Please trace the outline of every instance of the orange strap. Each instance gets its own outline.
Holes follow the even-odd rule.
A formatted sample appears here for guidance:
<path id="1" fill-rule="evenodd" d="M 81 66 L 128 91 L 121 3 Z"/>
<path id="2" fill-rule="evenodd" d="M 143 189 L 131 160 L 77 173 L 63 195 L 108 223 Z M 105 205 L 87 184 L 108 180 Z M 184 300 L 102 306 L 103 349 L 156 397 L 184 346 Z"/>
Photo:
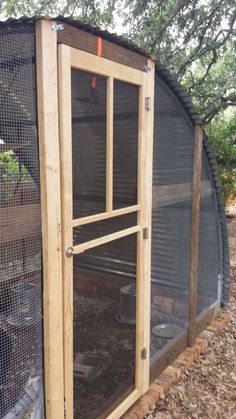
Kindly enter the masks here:
<path id="1" fill-rule="evenodd" d="M 100 57 L 102 56 L 102 39 L 101 37 L 97 37 L 97 56 Z M 97 76 L 93 75 L 91 81 L 90 85 L 94 90 L 96 87 L 96 77 Z"/>

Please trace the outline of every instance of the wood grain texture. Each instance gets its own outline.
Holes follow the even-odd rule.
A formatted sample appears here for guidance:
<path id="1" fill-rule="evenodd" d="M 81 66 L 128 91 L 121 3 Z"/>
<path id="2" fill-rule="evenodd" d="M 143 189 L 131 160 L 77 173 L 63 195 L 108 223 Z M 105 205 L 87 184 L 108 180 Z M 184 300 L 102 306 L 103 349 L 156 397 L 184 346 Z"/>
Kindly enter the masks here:
<path id="1" fill-rule="evenodd" d="M 190 201 L 192 197 L 192 183 L 179 183 L 181 184 L 165 185 L 153 188 L 153 208 L 157 208 L 173 204 L 180 202 Z M 206 197 L 212 195 L 212 189 L 210 181 L 201 181 L 201 187 L 200 191 L 201 197 Z"/>
<path id="2" fill-rule="evenodd" d="M 66 408 L 65 419 L 73 419 L 73 258 L 66 257 L 66 250 L 73 244 L 73 232 L 72 221 L 73 213 L 72 202 L 73 198 L 72 183 L 72 153 L 71 100 L 71 73 L 70 48 L 63 45 L 58 45 L 58 70 L 59 114 L 60 159 L 61 189 L 62 233 L 62 263 L 63 285 L 63 297 L 64 353 L 64 377 L 65 399 Z"/>
<path id="3" fill-rule="evenodd" d="M 78 245 L 74 246 L 74 254 L 78 254 L 92 248 L 102 245 L 129 235 L 136 233 L 140 231 L 140 226 L 136 226 L 130 227 L 126 229 L 98 238 L 92 240 Z"/>
<path id="4" fill-rule="evenodd" d="M 200 125 L 195 125 L 194 146 L 193 172 L 192 193 L 192 204 L 191 227 L 190 252 L 190 260 L 189 283 L 189 325 L 188 342 L 189 346 L 193 346 L 195 342 L 196 330 L 197 300 L 198 267 L 199 249 L 199 234 L 200 212 L 200 196 L 201 178 L 202 156 L 203 135 L 203 131 Z"/>
<path id="5" fill-rule="evenodd" d="M 145 187 L 143 191 L 143 227 L 148 229 L 148 236 L 145 240 L 142 236 L 143 244 L 143 262 L 142 279 L 140 278 L 142 287 L 141 290 L 143 301 L 143 346 L 147 351 L 147 358 L 142 361 L 143 365 L 142 382 L 142 395 L 148 390 L 150 382 L 150 324 L 151 285 L 151 246 L 152 234 L 151 236 L 152 228 L 152 192 L 153 160 L 153 141 L 154 119 L 154 105 L 155 83 L 155 63 L 149 59 L 148 61 L 149 72 L 147 73 L 146 82 L 145 97 L 150 97 L 151 107 L 150 111 L 145 109 L 145 124 L 144 128 L 145 144 L 145 164 L 144 168 L 145 172 L 140 175 L 145 177 Z"/>
<path id="6" fill-rule="evenodd" d="M 0 242 L 1 244 L 25 238 L 35 237 L 41 233 L 41 225 L 40 216 L 41 212 L 39 204 L 31 204 L 29 205 L 22 205 L 11 207 L 4 208 L 0 208 L 0 218 L 1 222 L 0 231 Z"/>
<path id="7" fill-rule="evenodd" d="M 71 63 L 73 68 L 77 68 L 84 71 L 89 71 L 89 72 L 107 77 L 113 77 L 118 80 L 129 82 L 136 85 L 142 85 L 146 74 L 142 72 L 126 66 L 106 59 L 102 57 L 98 57 L 94 55 L 89 54 L 83 51 L 71 48 Z"/>
<path id="8" fill-rule="evenodd" d="M 75 227 L 86 224 L 93 223 L 99 221 L 106 220 L 106 219 L 120 216 L 134 212 L 136 212 L 140 210 L 140 206 L 138 205 L 134 205 L 132 206 L 126 207 L 115 210 L 113 210 L 110 212 L 106 212 L 93 215 L 89 216 L 82 217 L 77 219 L 74 219 L 72 223 L 74 228 Z"/>
<path id="9" fill-rule="evenodd" d="M 140 54 L 117 45 L 104 39 L 102 41 L 102 56 L 107 59 L 145 72 L 145 67 L 147 64 L 147 58 Z M 76 48 L 94 55 L 97 55 L 97 36 L 76 28 L 71 26 L 67 24 L 64 24 L 64 30 L 58 32 L 58 43 L 60 43 Z"/>
<path id="10" fill-rule="evenodd" d="M 51 21 L 39 20 L 36 23 L 36 61 L 37 83 L 38 121 L 41 194 L 42 240 L 43 248 L 43 279 L 44 341 L 45 406 L 47 419 L 64 419 L 63 360 L 63 327 L 62 284 L 61 241 L 61 213 L 59 157 L 58 113 L 57 74 L 57 33 L 51 29 Z"/>

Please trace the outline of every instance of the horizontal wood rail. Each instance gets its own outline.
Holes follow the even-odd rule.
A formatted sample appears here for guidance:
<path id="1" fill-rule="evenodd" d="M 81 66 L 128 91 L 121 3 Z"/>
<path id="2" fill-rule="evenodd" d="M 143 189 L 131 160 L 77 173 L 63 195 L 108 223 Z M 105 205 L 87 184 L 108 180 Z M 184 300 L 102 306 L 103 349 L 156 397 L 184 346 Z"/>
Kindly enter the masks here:
<path id="1" fill-rule="evenodd" d="M 107 243 L 127 236 L 138 232 L 141 230 L 141 226 L 134 226 L 108 235 L 89 241 L 85 243 L 80 244 L 73 247 L 73 254 L 75 255 L 84 252 L 84 251 Z"/>
<path id="2" fill-rule="evenodd" d="M 40 204 L 31 204 L 29 205 L 22 205 L 10 207 L 0 208 L 0 217 L 1 221 L 0 232 L 0 243 L 7 243 L 13 241 L 18 240 L 29 237 L 33 237 L 40 234 L 41 230 L 41 221 Z"/>
<path id="3" fill-rule="evenodd" d="M 77 227 L 86 224 L 104 220 L 119 216 L 125 215 L 130 213 L 135 212 L 140 210 L 140 205 L 133 205 L 135 206 L 131 206 L 123 208 L 122 208 L 108 212 L 106 212 L 89 216 L 83 217 L 76 219 L 72 222 L 73 227 Z"/>
<path id="4" fill-rule="evenodd" d="M 103 38 L 102 45 L 102 56 L 107 59 L 145 72 L 146 67 L 148 62 L 146 57 L 133 51 L 127 49 L 113 43 Z M 97 37 L 92 34 L 79 29 L 68 24 L 64 23 L 64 30 L 58 31 L 57 35 L 57 39 L 58 43 L 61 43 L 87 52 L 96 56 L 97 54 Z"/>
<path id="5" fill-rule="evenodd" d="M 162 186 L 153 188 L 153 208 L 156 208 L 180 202 L 191 200 L 192 192 L 192 183 L 178 183 L 180 184 L 166 185 Z M 210 181 L 201 181 L 201 198 L 206 197 L 211 195 L 212 189 Z"/>
<path id="6" fill-rule="evenodd" d="M 98 62 L 97 56 L 89 54 L 83 51 L 71 48 L 71 64 L 72 68 L 79 69 L 83 71 L 88 71 L 100 75 L 107 77 L 111 76 L 112 77 L 118 80 L 129 82 L 133 84 L 141 86 L 144 83 L 145 73 L 118 63 L 100 57 Z"/>

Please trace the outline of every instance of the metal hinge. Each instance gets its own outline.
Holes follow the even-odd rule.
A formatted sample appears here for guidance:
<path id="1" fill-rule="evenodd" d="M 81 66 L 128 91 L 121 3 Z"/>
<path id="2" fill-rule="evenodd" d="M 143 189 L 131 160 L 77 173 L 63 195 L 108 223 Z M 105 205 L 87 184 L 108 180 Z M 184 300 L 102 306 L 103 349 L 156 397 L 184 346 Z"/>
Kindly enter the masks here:
<path id="1" fill-rule="evenodd" d="M 145 359 L 143 360 L 147 359 L 147 349 L 145 348 L 144 347 L 141 351 L 141 359 Z"/>
<path id="2" fill-rule="evenodd" d="M 144 227 L 146 228 L 143 228 L 143 239 L 148 239 L 149 234 L 149 230 L 148 227 Z"/>
<path id="3" fill-rule="evenodd" d="M 64 30 L 64 25 L 62 24 L 55 24 L 51 26 L 51 29 L 57 31 Z"/>
<path id="4" fill-rule="evenodd" d="M 150 110 L 151 108 L 151 98 L 149 97 L 145 97 L 145 108 L 146 110 Z"/>

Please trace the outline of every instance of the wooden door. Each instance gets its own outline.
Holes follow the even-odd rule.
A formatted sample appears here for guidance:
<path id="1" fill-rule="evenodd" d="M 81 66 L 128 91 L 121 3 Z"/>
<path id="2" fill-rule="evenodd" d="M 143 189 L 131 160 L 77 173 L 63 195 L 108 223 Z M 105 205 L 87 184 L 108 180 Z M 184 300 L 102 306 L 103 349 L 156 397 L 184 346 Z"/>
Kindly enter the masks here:
<path id="1" fill-rule="evenodd" d="M 104 417 L 119 418 L 149 386 L 150 262 L 151 220 L 152 134 L 153 126 L 153 103 L 149 106 L 154 94 L 154 64 L 149 60 L 149 71 L 143 72 L 61 44 L 58 48 L 60 154 L 62 229 L 64 332 L 64 382 L 66 419 L 71 419 Z"/>

